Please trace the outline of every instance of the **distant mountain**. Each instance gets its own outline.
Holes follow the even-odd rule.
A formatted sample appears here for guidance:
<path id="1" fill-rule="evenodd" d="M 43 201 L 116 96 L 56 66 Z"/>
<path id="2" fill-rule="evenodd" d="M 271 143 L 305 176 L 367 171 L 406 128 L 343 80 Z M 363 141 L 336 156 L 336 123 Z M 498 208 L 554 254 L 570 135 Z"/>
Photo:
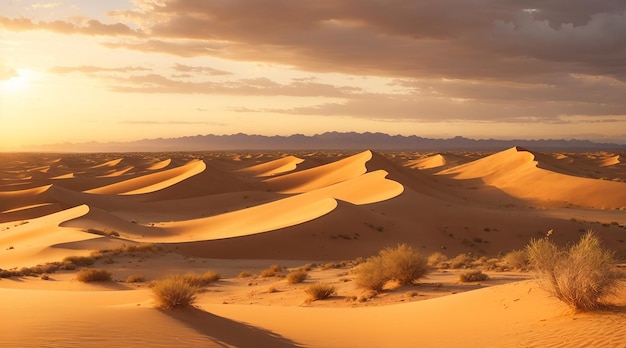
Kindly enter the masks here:
<path id="1" fill-rule="evenodd" d="M 458 136 L 450 139 L 433 139 L 413 136 L 390 135 L 382 133 L 329 132 L 310 136 L 299 134 L 288 136 L 274 136 L 252 135 L 240 133 L 229 135 L 200 135 L 187 137 L 146 139 L 129 142 L 118 142 L 102 143 L 92 142 L 75 144 L 69 143 L 24 147 L 20 151 L 31 152 L 143 152 L 204 151 L 242 151 L 287 150 L 291 151 L 306 150 L 359 150 L 368 149 L 378 151 L 405 150 L 414 151 L 498 151 L 515 146 L 520 146 L 539 151 L 582 151 L 605 150 L 626 150 L 626 145 L 603 143 L 596 143 L 586 140 L 555 140 L 551 139 L 531 140 L 523 140 L 471 139 Z"/>

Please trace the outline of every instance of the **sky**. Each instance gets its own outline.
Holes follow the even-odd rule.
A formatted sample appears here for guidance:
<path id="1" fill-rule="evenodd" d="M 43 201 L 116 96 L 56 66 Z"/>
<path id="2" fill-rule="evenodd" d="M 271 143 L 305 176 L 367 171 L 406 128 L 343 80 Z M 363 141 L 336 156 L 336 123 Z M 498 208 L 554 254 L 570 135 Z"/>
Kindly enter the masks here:
<path id="1" fill-rule="evenodd" d="M 331 131 L 377 132 L 439 138 L 466 137 L 478 139 L 579 139 L 626 144 L 626 1 L 620 0 L 404 0 L 162 0 L 52 1 L 0 0 L 0 152 L 41 144 L 122 141 L 213 134 L 311 135 Z"/>

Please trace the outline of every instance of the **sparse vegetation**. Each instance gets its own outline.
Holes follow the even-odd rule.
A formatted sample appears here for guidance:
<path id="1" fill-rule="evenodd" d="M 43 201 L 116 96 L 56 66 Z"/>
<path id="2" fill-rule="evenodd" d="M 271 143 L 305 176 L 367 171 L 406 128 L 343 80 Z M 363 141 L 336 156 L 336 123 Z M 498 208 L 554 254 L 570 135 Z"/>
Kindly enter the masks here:
<path id="1" fill-rule="evenodd" d="M 277 276 L 281 274 L 283 269 L 280 265 L 274 264 L 269 267 L 270 268 L 265 269 L 260 272 L 260 276 L 265 278 L 268 277 L 272 277 Z"/>
<path id="2" fill-rule="evenodd" d="M 111 272 L 103 269 L 93 268 L 83 268 L 77 275 L 77 280 L 84 282 L 103 282 L 112 280 L 112 276 Z"/>
<path id="3" fill-rule="evenodd" d="M 604 300 L 610 295 L 615 293 L 620 285 L 620 273 L 613 263 L 614 258 L 613 253 L 602 248 L 600 240 L 593 231 L 589 231 L 580 238 L 579 242 L 566 249 L 560 249 L 546 237 L 541 239 L 533 239 L 527 247 L 531 266 L 537 272 L 539 281 L 546 291 L 576 310 L 593 310 L 605 306 Z"/>
<path id="4" fill-rule="evenodd" d="M 295 284 L 300 283 L 307 279 L 309 273 L 303 270 L 296 270 L 287 274 L 286 278 L 287 282 L 291 284 Z"/>
<path id="5" fill-rule="evenodd" d="M 503 260 L 506 265 L 512 269 L 517 270 L 521 270 L 523 271 L 528 269 L 530 261 L 527 250 L 514 250 L 504 255 Z"/>
<path id="6" fill-rule="evenodd" d="M 488 275 L 479 270 L 470 270 L 472 271 L 467 271 L 460 274 L 459 279 L 462 282 L 471 282 L 484 281 L 489 279 Z"/>
<path id="7" fill-rule="evenodd" d="M 448 259 L 448 257 L 442 253 L 440 252 L 435 252 L 428 256 L 427 260 L 427 264 L 432 267 L 442 268 L 442 264 L 447 263 Z"/>
<path id="8" fill-rule="evenodd" d="M 253 275 L 253 274 L 247 271 L 242 271 L 238 274 L 238 278 L 245 278 L 252 277 Z"/>
<path id="9" fill-rule="evenodd" d="M 144 282 L 145 280 L 144 276 L 142 275 L 130 275 L 126 278 L 125 282 L 127 283 L 131 283 Z"/>
<path id="10" fill-rule="evenodd" d="M 66 263 L 72 264 L 79 267 L 85 266 L 89 266 L 94 264 L 95 260 L 93 257 L 81 256 L 68 256 L 63 259 L 63 262 Z"/>
<path id="11" fill-rule="evenodd" d="M 173 275 L 155 282 L 152 290 L 158 307 L 166 309 L 172 309 L 188 307 L 192 305 L 195 301 L 199 288 L 192 285 L 186 280 L 184 276 L 178 275 Z"/>
<path id="12" fill-rule="evenodd" d="M 185 281 L 189 284 L 195 287 L 202 287 L 207 285 L 220 279 L 222 277 L 216 272 L 212 271 L 208 271 L 203 274 L 198 274 L 191 272 L 186 273 L 182 276 Z"/>
<path id="13" fill-rule="evenodd" d="M 312 301 L 325 299 L 330 297 L 336 295 L 336 287 L 330 284 L 324 283 L 318 283 L 320 282 L 309 285 L 305 289 L 305 293 L 307 293 Z"/>
<path id="14" fill-rule="evenodd" d="M 377 291 L 380 291 L 388 281 L 392 280 L 396 281 L 401 285 L 407 285 L 427 274 L 428 271 L 426 259 L 411 247 L 405 244 L 401 244 L 394 248 L 386 248 L 380 251 L 378 255 L 370 258 L 358 267 L 356 271 L 356 284 L 361 287 Z"/>

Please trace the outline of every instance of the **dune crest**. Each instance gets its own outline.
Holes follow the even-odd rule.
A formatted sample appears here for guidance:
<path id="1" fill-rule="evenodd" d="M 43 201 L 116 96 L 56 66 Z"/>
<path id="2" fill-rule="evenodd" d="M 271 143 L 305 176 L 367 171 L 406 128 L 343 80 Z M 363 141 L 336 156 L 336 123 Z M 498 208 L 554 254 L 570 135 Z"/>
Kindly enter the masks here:
<path id="1" fill-rule="evenodd" d="M 442 171 L 437 175 L 449 175 L 456 179 L 480 179 L 487 184 L 496 187 L 513 196 L 528 199 L 533 199 L 548 202 L 559 202 L 587 207 L 592 207 L 606 209 L 616 209 L 626 206 L 626 183 L 578 177 L 555 172 L 538 167 L 538 161 L 532 152 L 514 147 L 478 160 Z M 548 162 L 547 167 L 552 166 Z"/>
<path id="2" fill-rule="evenodd" d="M 287 156 L 285 157 L 256 165 L 239 170 L 245 173 L 249 173 L 258 177 L 263 177 L 272 176 L 283 173 L 291 171 L 296 169 L 297 165 L 305 161 L 303 159 L 293 156 Z"/>
<path id="3" fill-rule="evenodd" d="M 415 169 L 430 169 L 445 166 L 446 164 L 446 160 L 444 156 L 440 154 L 430 156 L 414 160 L 411 160 L 405 163 L 405 166 Z"/>
<path id="4" fill-rule="evenodd" d="M 206 169 L 206 164 L 201 160 L 194 160 L 182 166 L 175 168 L 127 180 L 102 187 L 84 191 L 85 193 L 100 194 L 108 194 L 131 195 L 148 193 L 160 190 L 166 188 L 182 181 L 202 172 Z"/>
<path id="5" fill-rule="evenodd" d="M 358 154 L 327 164 L 298 172 L 284 175 L 277 177 L 264 180 L 272 189 L 282 193 L 300 193 L 309 191 L 341 182 L 361 175 L 367 172 L 366 164 L 372 157 L 372 152 L 368 150 Z"/>

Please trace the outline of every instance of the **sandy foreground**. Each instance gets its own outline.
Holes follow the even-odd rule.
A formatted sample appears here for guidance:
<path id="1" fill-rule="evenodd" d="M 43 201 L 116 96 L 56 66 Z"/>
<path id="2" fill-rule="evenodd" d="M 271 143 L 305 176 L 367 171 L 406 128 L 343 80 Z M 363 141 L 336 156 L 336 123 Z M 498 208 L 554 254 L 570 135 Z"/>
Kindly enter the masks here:
<path id="1" fill-rule="evenodd" d="M 116 281 L 83 283 L 76 280 L 78 269 L 33 276 L 0 278 L 0 346 L 13 347 L 232 347 L 626 347 L 626 286 L 613 300 L 613 309 L 594 313 L 575 313 L 540 289 L 530 272 L 486 270 L 491 279 L 476 283 L 459 283 L 460 269 L 435 269 L 416 285 L 401 287 L 391 284 L 374 297 L 353 284 L 356 259 L 370 257 L 383 248 L 405 242 L 427 255 L 438 251 L 451 258 L 464 252 L 500 263 L 500 256 L 552 231 L 552 239 L 561 246 L 577 240 L 588 228 L 596 231 L 603 241 L 624 262 L 626 255 L 626 153 L 541 153 L 513 147 L 497 153 L 335 152 L 86 154 L 0 154 L 0 270 L 18 270 L 100 251 L 93 267 L 108 269 Z M 172 273 L 217 271 L 223 279 L 204 287 L 194 308 L 170 311 L 156 308 L 149 282 Z M 286 271 L 310 264 L 309 278 L 302 284 L 290 284 L 282 277 L 262 277 L 258 274 L 272 264 L 281 265 Z M 303 288 L 319 280 L 337 286 L 337 295 L 326 300 L 309 302 Z M 152 244 L 154 249 L 113 254 L 101 251 Z M 142 275 L 146 282 L 125 283 L 131 275 Z"/>

